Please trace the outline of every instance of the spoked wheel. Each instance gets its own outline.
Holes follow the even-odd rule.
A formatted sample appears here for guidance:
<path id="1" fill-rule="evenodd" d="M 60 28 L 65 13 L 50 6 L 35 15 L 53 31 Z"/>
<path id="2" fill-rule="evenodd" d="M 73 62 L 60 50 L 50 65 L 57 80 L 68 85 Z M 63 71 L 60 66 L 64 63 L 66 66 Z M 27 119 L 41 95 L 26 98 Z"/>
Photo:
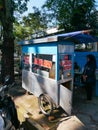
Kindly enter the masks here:
<path id="1" fill-rule="evenodd" d="M 52 113 L 53 109 L 53 104 L 50 97 L 46 94 L 41 94 L 38 99 L 39 107 L 42 113 L 46 115 L 50 115 Z"/>

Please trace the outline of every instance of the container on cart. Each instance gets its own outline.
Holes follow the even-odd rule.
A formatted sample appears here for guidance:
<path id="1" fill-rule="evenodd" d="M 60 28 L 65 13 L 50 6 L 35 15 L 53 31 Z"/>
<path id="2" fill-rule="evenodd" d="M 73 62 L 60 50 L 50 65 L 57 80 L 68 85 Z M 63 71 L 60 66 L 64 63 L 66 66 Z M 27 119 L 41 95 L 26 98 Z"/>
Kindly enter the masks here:
<path id="1" fill-rule="evenodd" d="M 34 40 L 28 41 L 24 41 L 22 45 L 22 65 L 23 63 L 22 72 L 22 87 L 39 98 L 39 102 L 41 111 L 45 114 L 48 115 L 52 112 L 54 106 L 57 107 L 59 106 L 63 108 L 66 113 L 71 114 L 72 104 L 73 83 L 73 64 L 74 48 L 74 44 L 71 42 L 64 39 L 66 37 L 62 36 L 50 36 L 52 37 L 48 37 Z"/>

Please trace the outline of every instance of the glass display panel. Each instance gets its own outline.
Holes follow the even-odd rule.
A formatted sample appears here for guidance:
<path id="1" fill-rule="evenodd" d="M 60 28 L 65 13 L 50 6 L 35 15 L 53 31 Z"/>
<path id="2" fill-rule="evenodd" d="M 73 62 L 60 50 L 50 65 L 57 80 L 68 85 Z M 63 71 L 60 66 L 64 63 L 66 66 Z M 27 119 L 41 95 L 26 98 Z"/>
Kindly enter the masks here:
<path id="1" fill-rule="evenodd" d="M 55 55 L 51 55 L 41 54 L 32 54 L 32 72 L 33 72 L 45 77 L 55 79 L 55 57 L 54 59 Z"/>
<path id="2" fill-rule="evenodd" d="M 23 67 L 22 65 L 23 69 L 24 69 L 29 71 L 30 69 L 30 55 L 28 54 L 23 54 Z"/>
<path id="3" fill-rule="evenodd" d="M 64 79 L 72 76 L 72 55 L 66 54 L 60 54 L 60 63 L 59 76 L 60 79 Z"/>

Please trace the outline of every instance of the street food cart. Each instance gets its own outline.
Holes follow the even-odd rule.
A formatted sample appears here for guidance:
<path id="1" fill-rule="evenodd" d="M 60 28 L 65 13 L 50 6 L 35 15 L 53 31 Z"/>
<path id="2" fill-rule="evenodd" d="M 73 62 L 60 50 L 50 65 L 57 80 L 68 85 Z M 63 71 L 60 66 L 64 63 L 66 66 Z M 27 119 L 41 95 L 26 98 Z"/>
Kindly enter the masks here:
<path id="1" fill-rule="evenodd" d="M 76 31 L 78 32 L 64 34 L 53 36 L 37 39 L 33 40 L 29 40 L 21 41 L 22 42 L 18 43 L 22 45 L 22 87 L 31 93 L 38 97 L 39 101 L 39 106 L 41 110 L 44 114 L 48 115 L 53 111 L 54 107 L 59 107 L 59 106 L 69 115 L 71 115 L 72 104 L 73 86 L 73 74 L 74 50 L 74 42 L 71 42 L 73 41 L 68 38 L 74 36 L 75 36 L 83 32 Z"/>
<path id="2" fill-rule="evenodd" d="M 50 114 L 53 109 L 54 103 L 56 107 L 57 106 L 61 106 L 69 115 L 71 114 L 72 104 L 73 83 L 73 64 L 74 48 L 74 44 L 64 39 L 66 37 L 62 36 L 53 36 L 49 37 L 43 38 L 27 41 L 22 41 L 21 46 L 22 44 L 22 87 L 39 98 L 39 102 L 41 110 L 45 113 L 43 114 Z M 50 110 L 46 110 L 44 110 L 48 108 L 49 109 L 48 104 L 50 105 Z M 42 103 L 44 99 L 45 102 L 46 100 L 46 103 Z M 43 108 L 46 104 L 47 108 Z M 44 104 L 43 105 L 43 106 L 40 105 Z"/>

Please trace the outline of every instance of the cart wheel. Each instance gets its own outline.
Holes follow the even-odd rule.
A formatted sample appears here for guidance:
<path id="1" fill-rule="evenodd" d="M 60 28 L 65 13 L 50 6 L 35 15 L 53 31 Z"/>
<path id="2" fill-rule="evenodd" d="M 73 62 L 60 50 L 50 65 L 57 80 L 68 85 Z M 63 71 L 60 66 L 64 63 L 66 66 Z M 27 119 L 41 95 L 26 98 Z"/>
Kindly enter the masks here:
<path id="1" fill-rule="evenodd" d="M 38 99 L 39 107 L 42 113 L 46 115 L 50 115 L 52 113 L 53 109 L 53 104 L 50 97 L 46 94 L 41 94 Z"/>

